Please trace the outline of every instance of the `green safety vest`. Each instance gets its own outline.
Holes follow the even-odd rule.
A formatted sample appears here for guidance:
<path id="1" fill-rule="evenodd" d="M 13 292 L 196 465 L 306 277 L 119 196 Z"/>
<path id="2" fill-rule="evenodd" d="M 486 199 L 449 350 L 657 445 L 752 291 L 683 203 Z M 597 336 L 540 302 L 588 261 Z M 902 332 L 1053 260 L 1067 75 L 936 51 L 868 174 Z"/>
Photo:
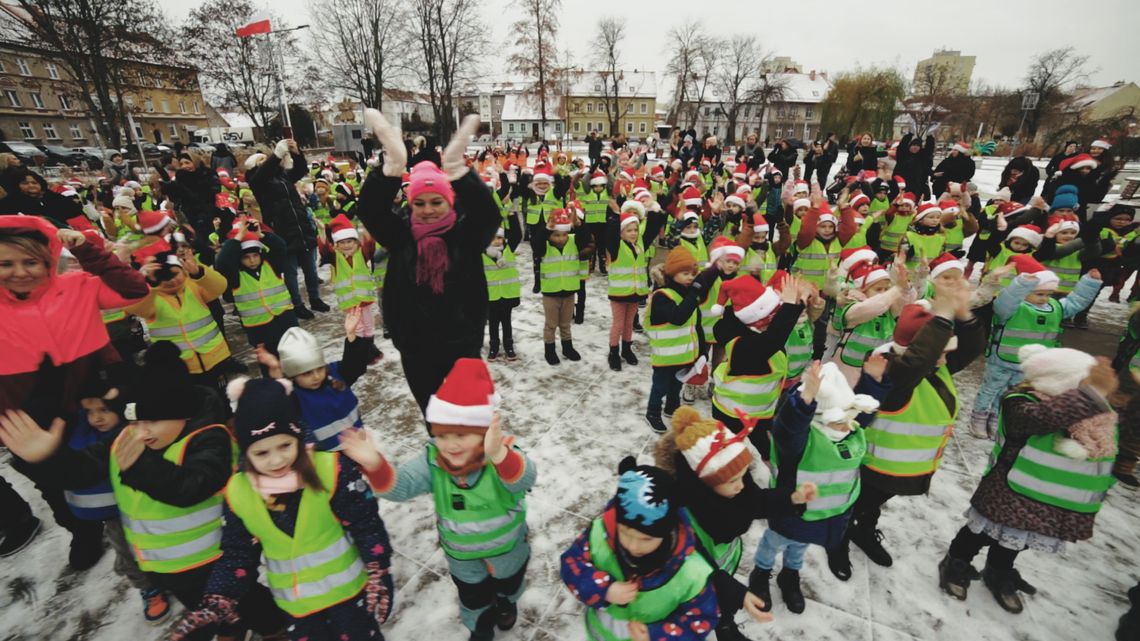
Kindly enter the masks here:
<path id="1" fill-rule="evenodd" d="M 900 242 L 909 229 L 915 214 L 905 216 L 896 214 L 889 223 L 885 226 L 880 235 L 880 244 L 883 249 L 893 253 L 897 252 Z"/>
<path id="2" fill-rule="evenodd" d="M 986 222 L 992 221 L 998 213 L 996 205 L 988 205 L 982 208 L 982 213 Z M 992 233 L 993 232 L 989 229 L 992 225 L 982 224 L 977 236 L 978 240 L 988 240 Z"/>
<path id="3" fill-rule="evenodd" d="M 554 190 L 552 186 L 539 202 L 531 203 L 527 206 L 526 221 L 527 225 L 545 224 L 547 217 L 552 210 L 564 207 L 564 203 L 554 195 Z"/>
<path id="4" fill-rule="evenodd" d="M 491 189 L 492 197 L 501 215 L 502 220 L 506 222 L 510 214 L 510 211 L 508 206 L 504 204 L 497 190 Z M 506 225 L 500 225 L 504 227 Z"/>
<path id="5" fill-rule="evenodd" d="M 963 222 L 958 219 L 953 227 L 943 227 L 943 232 L 945 236 L 944 252 L 952 252 L 960 250 L 964 244 L 965 238 Z M 927 257 L 932 260 L 932 257 Z"/>
<path id="6" fill-rule="evenodd" d="M 1059 277 L 1060 281 L 1056 289 L 1056 293 L 1067 294 L 1073 290 L 1080 278 L 1082 269 L 1082 263 L 1080 257 L 1080 252 L 1075 252 L 1068 255 L 1041 262 L 1044 266 L 1055 273 Z"/>
<path id="7" fill-rule="evenodd" d="M 1020 303 L 1018 309 L 1003 326 L 995 314 L 994 318 L 990 351 L 995 349 L 999 359 L 1011 363 L 1020 363 L 1018 352 L 1021 347 L 1028 344 L 1040 344 L 1050 347 L 1060 346 L 1061 324 L 1064 310 L 1058 300 L 1050 298 L 1048 302 L 1050 310 L 1043 311 L 1024 301 Z"/>
<path id="8" fill-rule="evenodd" d="M 884 199 L 872 198 L 869 205 L 868 215 L 881 211 L 887 211 L 890 207 L 890 203 L 889 199 Z"/>
<path id="9" fill-rule="evenodd" d="M 698 235 L 696 239 L 692 240 L 682 237 L 681 236 L 679 246 L 686 248 L 694 257 L 700 269 L 707 267 L 709 263 L 709 253 L 702 235 Z"/>
<path id="10" fill-rule="evenodd" d="M 785 350 L 788 360 L 786 380 L 790 380 L 800 376 L 811 361 L 814 349 L 814 336 L 813 325 L 810 320 L 803 320 L 796 325 L 785 344 Z"/>
<path id="11" fill-rule="evenodd" d="M 945 252 L 946 238 L 944 233 L 940 232 L 929 235 L 925 235 L 912 231 L 907 231 L 905 235 L 906 242 L 910 249 L 911 256 L 906 259 L 906 267 L 912 274 L 923 258 L 929 261 L 941 256 Z"/>
<path id="12" fill-rule="evenodd" d="M 896 319 L 889 310 L 875 318 L 851 328 L 847 327 L 845 317 L 847 313 L 855 303 L 851 303 L 842 308 L 833 318 L 833 328 L 839 332 L 841 339 L 839 344 L 840 358 L 843 363 L 852 367 L 861 368 L 869 354 L 875 349 L 891 341 L 896 324 Z"/>
<path id="13" fill-rule="evenodd" d="M 429 443 L 427 447 L 433 498 L 437 520 L 437 528 L 442 548 L 447 555 L 458 560 L 484 559 L 508 553 L 526 535 L 526 513 L 525 492 L 511 492 L 505 487 L 490 461 L 485 465 L 474 487 L 464 488 L 457 485 L 452 476 L 436 463 L 438 450 L 434 443 Z"/>
<path id="14" fill-rule="evenodd" d="M 124 533 L 140 569 L 146 572 L 165 574 L 179 573 L 211 563 L 221 557 L 222 513 L 222 490 L 203 501 L 189 507 L 179 507 L 160 502 L 140 491 L 122 484 L 120 477 L 121 471 L 114 455 L 121 436 L 112 445 L 110 460 L 110 478 L 115 499 L 120 511 Z M 177 465 L 181 464 L 185 449 L 191 438 L 208 429 L 226 429 L 221 425 L 211 425 L 194 431 L 167 447 L 162 455 L 164 460 Z M 237 448 L 231 441 L 233 460 L 236 464 Z"/>
<path id="15" fill-rule="evenodd" d="M 366 264 L 362 251 L 358 249 L 353 256 L 353 264 L 350 266 L 342 253 L 336 251 L 335 266 L 333 273 L 333 285 L 338 303 L 338 307 L 342 310 L 347 310 L 360 304 L 376 302 L 376 280 Z"/>
<path id="16" fill-rule="evenodd" d="M 287 535 L 274 524 L 264 500 L 245 472 L 235 474 L 226 486 L 225 497 L 231 509 L 250 533 L 259 540 L 266 560 L 268 585 L 278 607 L 293 617 L 304 617 L 350 599 L 358 595 L 367 583 L 368 577 L 356 547 L 346 535 L 340 522 L 330 506 L 331 497 L 337 486 L 339 455 L 331 452 L 314 452 L 309 456 L 325 490 L 319 491 L 306 487 L 302 490 L 293 536 Z"/>
<path id="17" fill-rule="evenodd" d="M 998 253 L 987 262 L 985 266 L 985 272 L 991 271 L 1008 263 L 1011 257 L 1018 254 L 1009 249 L 1003 242 Z M 1000 281 L 1000 285 L 1003 289 L 1008 286 L 1016 275 L 1015 273 L 1005 275 Z"/>
<path id="18" fill-rule="evenodd" d="M 762 254 L 750 247 L 746 250 L 744 259 L 741 269 L 747 273 L 751 273 L 755 270 L 759 270 L 758 277 L 762 282 L 767 283 L 776 272 L 778 265 L 778 258 L 774 253 L 771 242 L 769 242 L 768 246 Z"/>
<path id="19" fill-rule="evenodd" d="M 1031 499 L 1060 508 L 1081 513 L 1098 513 L 1109 488 L 1115 483 L 1112 471 L 1115 460 L 1114 456 L 1077 460 L 1057 453 L 1054 448 L 1056 439 L 1066 435 L 1056 432 L 1031 436 L 1019 452 L 1007 476 L 1007 483 L 1012 490 Z M 1004 422 L 1000 415 L 997 439 L 990 456 L 991 466 L 996 461 L 1006 441 Z M 1021 397 L 1036 401 L 1036 397 L 1026 394 L 1012 394 L 1006 398 Z"/>
<path id="20" fill-rule="evenodd" d="M 244 327 L 253 327 L 265 325 L 284 312 L 293 308 L 290 294 L 284 282 L 267 263 L 263 263 L 260 270 L 259 278 L 256 279 L 244 269 L 240 270 L 239 287 L 233 291 L 234 303 Z"/>
<path id="21" fill-rule="evenodd" d="M 717 543 L 712 538 L 697 522 L 690 512 L 690 521 L 694 534 L 702 546 L 715 558 L 717 567 L 727 572 L 731 575 L 735 573 L 742 556 L 742 537 L 736 537 L 726 543 Z"/>
<path id="22" fill-rule="evenodd" d="M 826 281 L 828 272 L 831 267 L 839 262 L 839 255 L 843 247 L 837 237 L 832 239 L 826 247 L 818 238 L 813 238 L 808 247 L 799 251 L 794 263 L 793 272 L 822 289 Z"/>
<path id="23" fill-rule="evenodd" d="M 644 248 L 640 236 L 636 242 L 637 255 L 626 241 L 619 241 L 617 258 L 610 262 L 608 269 L 608 296 L 612 297 L 641 296 L 647 296 L 650 291 L 647 272 L 649 254 Z"/>
<path id="24" fill-rule="evenodd" d="M 586 224 L 605 224 L 610 194 L 604 189 L 599 193 L 595 193 L 591 187 L 580 193 L 579 200 L 584 210 Z"/>
<path id="25" fill-rule="evenodd" d="M 183 360 L 190 359 L 194 353 L 206 355 L 226 343 L 208 308 L 191 292 L 186 290 L 181 297 L 182 301 L 180 309 L 176 309 L 161 295 L 155 297 L 155 320 L 147 324 L 152 340 L 168 340 L 178 346 Z"/>
<path id="26" fill-rule="evenodd" d="M 1106 253 L 1101 256 L 1103 258 L 1114 258 L 1118 256 L 1123 248 L 1128 244 L 1134 241 L 1140 232 L 1134 231 L 1122 235 L 1108 227 L 1100 229 L 1099 237 L 1103 240 L 1111 240 L 1114 245 L 1114 250 Z"/>
<path id="27" fill-rule="evenodd" d="M 729 416 L 736 416 L 736 410 L 740 408 L 749 418 L 768 419 L 774 416 L 784 380 L 788 371 L 788 357 L 784 351 L 777 351 L 768 361 L 769 373 L 761 375 L 729 375 L 729 367 L 733 360 L 734 349 L 740 338 L 734 338 L 728 342 L 725 348 L 725 359 L 713 371 L 714 389 L 712 405 Z"/>
<path id="28" fill-rule="evenodd" d="M 807 442 L 799 463 L 793 471 L 794 479 L 793 487 L 806 482 L 816 483 L 817 489 L 817 498 L 807 503 L 806 510 L 801 518 L 806 521 L 818 521 L 845 513 L 857 500 L 861 487 L 859 470 L 867 448 L 866 435 L 862 428 L 856 427 L 841 441 L 833 442 L 817 429 L 809 427 Z M 779 462 L 778 449 L 773 441 L 771 445 L 771 461 L 775 468 L 770 481 L 771 487 L 776 487 L 779 474 Z"/>
<path id="29" fill-rule="evenodd" d="M 712 345 L 718 343 L 712 331 L 721 317 L 712 315 L 712 307 L 717 304 L 723 281 L 723 279 L 718 275 L 713 284 L 706 293 L 705 299 L 700 303 L 698 308 L 701 314 L 701 322 L 706 343 Z M 726 301 L 726 307 L 731 306 L 731 301 Z"/>
<path id="30" fill-rule="evenodd" d="M 506 264 L 502 267 L 498 266 L 496 261 L 485 253 L 482 256 L 485 275 L 487 281 L 488 301 L 494 301 L 504 299 L 520 299 L 521 283 L 515 256 L 509 246 L 504 245 L 502 257 Z"/>
<path id="31" fill-rule="evenodd" d="M 329 223 L 332 217 L 331 212 L 332 209 L 331 202 L 329 206 L 324 206 L 320 205 L 318 200 L 318 205 L 311 209 L 315 218 L 325 225 Z M 330 195 L 330 202 L 332 199 Z"/>
<path id="32" fill-rule="evenodd" d="M 624 641 L 629 639 L 628 622 L 633 621 L 649 624 L 662 621 L 683 604 L 699 595 L 705 588 L 714 569 L 700 554 L 693 550 L 688 554 L 675 575 L 664 584 L 653 590 L 641 590 L 630 604 L 624 605 L 611 604 L 603 608 L 586 607 L 585 620 L 587 636 L 591 641 Z M 590 526 L 589 539 L 591 558 L 597 569 L 610 575 L 617 581 L 625 581 L 625 576 L 607 537 L 605 526 L 601 519 L 595 519 Z"/>
<path id="33" fill-rule="evenodd" d="M 664 287 L 654 291 L 650 296 L 645 309 L 643 324 L 648 337 L 651 351 L 651 366 L 656 367 L 687 365 L 693 363 L 698 357 L 698 339 L 696 327 L 698 311 L 694 311 L 684 324 L 676 325 L 666 323 L 655 325 L 651 323 L 653 302 L 657 295 L 664 295 L 678 305 L 682 302 L 681 294 L 670 288 Z"/>
<path id="34" fill-rule="evenodd" d="M 708 193 L 709 190 L 712 189 L 715 183 L 715 175 L 711 172 L 700 174 L 701 180 L 704 186 L 702 190 L 702 194 Z"/>
<path id="35" fill-rule="evenodd" d="M 112 308 L 108 309 L 102 309 L 100 312 L 102 319 L 105 324 L 110 324 L 125 319 L 127 316 L 126 312 L 121 308 Z"/>
<path id="36" fill-rule="evenodd" d="M 953 409 L 948 409 L 929 380 L 925 378 L 914 390 L 910 400 L 902 409 L 891 412 L 879 411 L 874 421 L 866 430 L 867 448 L 865 464 L 869 469 L 886 475 L 907 477 L 933 474 L 938 469 L 943 452 L 951 434 L 958 412 L 957 391 L 947 367 L 943 364 L 934 373 L 950 391 L 955 400 Z"/>
<path id="37" fill-rule="evenodd" d="M 579 291 L 581 265 L 575 235 L 571 233 L 566 243 L 561 250 L 547 240 L 545 253 L 540 262 L 540 269 L 541 293 L 546 294 L 554 294 L 562 292 L 575 292 Z"/>
<path id="38" fill-rule="evenodd" d="M 869 214 L 863 220 L 856 232 L 846 244 L 845 247 L 860 247 L 868 245 L 867 236 L 870 226 L 876 222 Z"/>

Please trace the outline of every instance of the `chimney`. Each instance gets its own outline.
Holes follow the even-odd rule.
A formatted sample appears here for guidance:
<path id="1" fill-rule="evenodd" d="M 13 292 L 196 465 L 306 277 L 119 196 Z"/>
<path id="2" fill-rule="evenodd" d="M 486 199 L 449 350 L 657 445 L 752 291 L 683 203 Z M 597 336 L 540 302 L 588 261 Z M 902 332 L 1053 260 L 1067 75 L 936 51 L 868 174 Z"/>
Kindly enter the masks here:
<path id="1" fill-rule="evenodd" d="M 813 68 L 810 73 L 809 76 L 813 82 L 816 78 L 816 72 Z"/>

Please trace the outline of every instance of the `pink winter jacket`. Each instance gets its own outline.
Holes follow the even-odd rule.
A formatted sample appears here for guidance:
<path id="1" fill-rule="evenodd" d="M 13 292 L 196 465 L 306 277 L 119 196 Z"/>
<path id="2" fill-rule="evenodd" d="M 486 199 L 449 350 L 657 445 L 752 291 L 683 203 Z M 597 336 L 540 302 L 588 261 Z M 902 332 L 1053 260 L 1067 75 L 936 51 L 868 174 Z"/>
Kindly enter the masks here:
<path id="1" fill-rule="evenodd" d="M 22 230 L 39 232 L 47 238 L 52 259 L 49 279 L 25 299 L 17 298 L 8 288 L 0 288 L 0 411 L 13 408 L 44 411 L 45 404 L 50 406 L 50 411 L 69 412 L 77 406 L 77 395 L 86 377 L 96 369 L 98 352 L 110 343 L 99 310 L 123 307 L 145 296 L 149 290 L 143 275 L 114 257 L 104 246 L 103 240 L 94 232 L 86 232 L 87 242 L 71 251 L 85 271 L 56 274 L 62 246 L 57 237 L 55 227 L 41 217 L 6 215 L 0 217 L 0 231 Z"/>

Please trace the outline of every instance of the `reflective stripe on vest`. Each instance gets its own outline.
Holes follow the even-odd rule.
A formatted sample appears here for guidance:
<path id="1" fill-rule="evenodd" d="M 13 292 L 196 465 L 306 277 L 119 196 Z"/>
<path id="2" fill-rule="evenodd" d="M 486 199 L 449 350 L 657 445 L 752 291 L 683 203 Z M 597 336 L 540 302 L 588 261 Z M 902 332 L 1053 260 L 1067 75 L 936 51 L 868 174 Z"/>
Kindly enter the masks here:
<path id="1" fill-rule="evenodd" d="M 965 238 L 964 229 L 961 221 L 956 221 L 955 227 L 943 227 L 943 232 L 945 236 L 944 251 L 949 252 L 957 251 L 963 247 Z"/>
<path id="2" fill-rule="evenodd" d="M 68 490 L 64 492 L 65 499 L 69 505 L 83 509 L 100 509 L 115 506 L 116 502 L 113 491 L 93 494 L 82 494 L 73 492 Z"/>
<path id="3" fill-rule="evenodd" d="M 702 236 L 698 235 L 695 239 L 689 239 L 681 237 L 678 245 L 687 249 L 694 257 L 700 269 L 707 267 L 709 263 L 709 256 L 707 247 Z"/>
<path id="4" fill-rule="evenodd" d="M 787 355 L 782 351 L 775 352 L 768 360 L 769 373 L 762 375 L 729 375 L 729 368 L 733 363 L 733 352 L 740 339 L 735 337 L 725 347 L 725 360 L 716 367 L 713 373 L 714 389 L 712 404 L 726 414 L 733 416 L 738 408 L 751 418 L 766 419 L 774 416 L 782 388 L 782 384 L 787 372 Z"/>
<path id="5" fill-rule="evenodd" d="M 368 577 L 357 550 L 344 531 L 329 503 L 338 481 L 339 455 L 326 452 L 315 452 L 311 455 L 313 466 L 324 489 L 319 491 L 309 487 L 303 489 L 297 513 L 293 536 L 287 535 L 273 523 L 264 500 L 252 484 L 246 472 L 235 474 L 227 485 L 225 495 L 231 509 L 252 535 L 258 538 L 266 560 L 268 585 L 276 603 L 283 611 L 296 618 L 320 611 L 357 596 L 366 585 Z"/>
<path id="6" fill-rule="evenodd" d="M 586 224 L 605 224 L 606 218 L 610 196 L 604 188 L 600 193 L 595 193 L 591 187 L 588 187 L 586 192 L 579 195 L 579 200 L 584 210 Z"/>
<path id="7" fill-rule="evenodd" d="M 817 238 L 813 238 L 808 247 L 799 252 L 793 265 L 793 273 L 800 275 L 818 287 L 822 287 L 825 282 L 828 271 L 832 266 L 838 263 L 839 253 L 843 248 L 837 237 L 826 246 Z"/>
<path id="8" fill-rule="evenodd" d="M 504 299 L 516 299 L 520 297 L 521 289 L 521 282 L 517 266 L 515 255 L 508 245 L 504 244 L 502 258 L 505 264 L 503 267 L 499 267 L 496 261 L 485 253 L 483 255 L 483 264 L 488 290 L 488 301 L 494 301 Z"/>
<path id="9" fill-rule="evenodd" d="M 578 292 L 580 285 L 580 261 L 575 235 L 570 233 L 568 240 L 561 250 L 547 240 L 546 251 L 540 262 L 540 289 L 543 294 L 552 294 L 564 292 Z"/>
<path id="10" fill-rule="evenodd" d="M 337 299 L 339 308 L 345 310 L 363 303 L 376 303 L 376 282 L 375 277 L 368 268 L 362 252 L 358 249 L 353 256 L 353 264 L 349 265 L 343 254 L 338 251 L 335 258 L 335 266 L 333 272 L 333 285 Z"/>
<path id="11" fill-rule="evenodd" d="M 896 213 L 890 222 L 880 234 L 880 244 L 883 249 L 892 253 L 897 252 L 900 241 L 907 232 L 914 218 L 914 214 L 906 215 L 901 215 Z"/>
<path id="12" fill-rule="evenodd" d="M 761 281 L 765 283 L 774 275 L 778 265 L 778 259 L 775 255 L 769 242 L 769 246 L 761 253 L 750 247 L 746 250 L 742 268 L 743 272 L 756 274 Z"/>
<path id="13" fill-rule="evenodd" d="M 437 518 L 437 527 L 441 545 L 448 556 L 460 560 L 484 559 L 504 554 L 512 549 L 526 532 L 526 514 L 525 493 L 509 491 L 499 477 L 492 464 L 488 463 L 481 471 L 479 478 L 472 488 L 460 488 L 451 476 L 436 463 L 438 451 L 434 443 L 428 443 L 427 452 L 432 478 L 432 490 Z"/>
<path id="14" fill-rule="evenodd" d="M 1080 278 L 1082 267 L 1080 256 L 1080 252 L 1073 252 L 1073 253 L 1063 257 L 1041 262 L 1044 266 L 1055 273 L 1059 277 L 1060 281 L 1056 289 L 1058 293 L 1070 293 L 1076 285 Z"/>
<path id="15" fill-rule="evenodd" d="M 896 320 L 890 311 L 885 312 L 877 317 L 852 328 L 847 328 L 845 316 L 854 303 L 844 307 L 835 317 L 833 325 L 844 337 L 839 345 L 841 361 L 845 364 L 854 367 L 861 368 L 867 356 L 875 349 L 891 341 L 896 324 Z"/>
<path id="16" fill-rule="evenodd" d="M 786 380 L 800 376 L 810 362 L 813 351 L 813 343 L 814 335 L 812 323 L 808 320 L 804 320 L 798 323 L 785 344 L 785 352 L 788 358 L 788 370 Z"/>
<path id="17" fill-rule="evenodd" d="M 639 296 L 647 296 L 650 290 L 647 272 L 649 257 L 642 244 L 640 235 L 637 242 L 637 255 L 626 241 L 619 241 L 618 257 L 610 263 L 608 269 L 608 296 L 612 297 Z"/>
<path id="18" fill-rule="evenodd" d="M 698 523 L 695 518 L 691 518 L 692 529 L 697 539 L 711 555 L 715 558 L 717 567 L 733 575 L 739 565 L 742 554 L 742 539 L 738 536 L 725 543 L 717 543 L 712 538 Z"/>
<path id="19" fill-rule="evenodd" d="M 717 344 L 714 334 L 714 329 L 721 316 L 712 314 L 712 307 L 718 304 L 718 300 L 723 282 L 722 278 L 718 276 L 707 290 L 705 298 L 698 306 L 701 314 L 701 322 L 706 343 L 712 345 Z M 725 306 L 731 306 L 731 301 L 726 300 Z"/>
<path id="20" fill-rule="evenodd" d="M 958 411 L 957 392 L 948 369 L 943 364 L 934 373 L 954 398 L 954 408 L 947 408 L 929 378 L 924 378 L 914 390 L 908 403 L 901 409 L 894 412 L 879 412 L 874 421 L 866 430 L 867 452 L 864 463 L 870 469 L 890 476 L 920 476 L 930 474 L 937 470 L 946 444 L 949 440 Z"/>
<path id="21" fill-rule="evenodd" d="M 244 327 L 255 327 L 269 323 L 276 317 L 293 307 L 290 295 L 284 282 L 267 263 L 263 262 L 258 279 L 256 279 L 244 269 L 240 270 L 239 287 L 233 291 L 235 305 Z"/>
<path id="22" fill-rule="evenodd" d="M 860 467 L 867 450 L 866 436 L 863 429 L 856 427 L 841 441 L 833 442 L 817 429 L 809 427 L 807 443 L 795 470 L 794 487 L 809 481 L 817 485 L 817 498 L 806 505 L 806 510 L 801 518 L 806 521 L 818 521 L 845 513 L 855 502 L 861 491 Z M 771 448 L 771 459 L 776 469 L 770 479 L 771 488 L 776 486 L 780 471 L 778 449 L 773 442 Z"/>
<path id="23" fill-rule="evenodd" d="M 659 294 L 665 296 L 678 305 L 682 302 L 682 296 L 672 288 L 665 287 L 654 291 L 650 297 L 644 312 L 643 326 L 650 343 L 652 367 L 659 367 L 690 364 L 697 359 L 698 343 L 696 328 L 698 313 L 695 309 L 683 325 L 674 325 L 666 323 L 657 325 L 651 324 L 653 302 Z"/>
<path id="24" fill-rule="evenodd" d="M 220 557 L 222 502 L 221 491 L 194 506 L 180 507 L 159 502 L 146 494 L 122 484 L 115 452 L 119 443 L 117 438 L 111 449 L 110 464 L 110 476 L 115 497 L 119 507 L 125 535 L 134 552 L 135 560 L 143 571 L 166 574 L 181 572 L 210 563 Z M 225 429 L 222 425 L 203 427 L 189 434 L 168 447 L 162 454 L 164 460 L 180 466 L 187 445 L 194 436 L 208 429 Z M 236 462 L 237 450 L 231 439 L 232 461 Z"/>
<path id="25" fill-rule="evenodd" d="M 527 225 L 532 225 L 544 223 L 551 210 L 564 207 L 560 199 L 555 197 L 553 187 L 551 187 L 537 203 L 529 203 L 525 219 Z"/>
<path id="26" fill-rule="evenodd" d="M 995 345 L 998 358 L 1009 363 L 1020 363 L 1018 352 L 1022 346 L 1033 343 L 1040 344 L 1050 347 L 1060 346 L 1059 338 L 1063 313 L 1062 304 L 1055 299 L 1050 298 L 1047 303 L 1051 308 L 1047 311 L 1042 311 L 1027 302 L 1021 302 L 1014 314 L 1002 325 L 995 314 L 991 350 Z"/>
<path id="27" fill-rule="evenodd" d="M 323 442 L 335 437 L 347 429 L 361 424 L 361 417 L 359 411 L 359 406 L 355 406 L 348 415 L 313 430 L 313 436 L 319 442 Z M 339 441 L 329 447 L 321 448 L 325 451 L 338 451 L 343 448 Z"/>
<path id="28" fill-rule="evenodd" d="M 122 308 L 112 308 L 110 309 L 102 309 L 100 312 L 102 319 L 105 324 L 110 324 L 126 318 L 127 314 Z"/>
<path id="29" fill-rule="evenodd" d="M 912 231 L 907 231 L 905 235 L 911 254 L 906 260 L 905 264 L 908 270 L 916 270 L 922 258 L 930 261 L 945 253 L 946 238 L 945 234 L 939 231 L 929 235 L 922 234 Z"/>
<path id="30" fill-rule="evenodd" d="M 177 310 L 163 295 L 155 296 L 155 320 L 147 324 L 152 339 L 170 341 L 179 347 L 183 360 L 190 359 L 194 353 L 207 354 L 224 344 L 224 339 L 208 308 L 193 293 L 187 289 L 181 299 L 181 307 Z"/>

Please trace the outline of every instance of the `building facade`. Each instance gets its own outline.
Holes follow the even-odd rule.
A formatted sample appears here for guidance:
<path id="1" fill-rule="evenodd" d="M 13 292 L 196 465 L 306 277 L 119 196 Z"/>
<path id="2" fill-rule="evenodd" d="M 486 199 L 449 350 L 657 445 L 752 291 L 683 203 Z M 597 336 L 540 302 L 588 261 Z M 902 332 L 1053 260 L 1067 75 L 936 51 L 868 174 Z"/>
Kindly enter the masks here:
<path id="1" fill-rule="evenodd" d="M 959 50 L 940 50 L 934 52 L 932 56 L 917 63 L 912 81 L 916 88 L 930 83 L 924 83 L 923 78 L 931 77 L 927 74 L 939 74 L 943 68 L 947 71 L 943 89 L 951 94 L 960 95 L 967 94 L 976 60 L 976 56 L 963 56 Z M 915 89 L 915 93 L 921 93 L 919 89 Z"/>
<path id="2" fill-rule="evenodd" d="M 592 130 L 603 136 L 611 136 L 617 133 L 623 133 L 629 138 L 643 139 L 656 133 L 657 78 L 655 72 L 642 72 L 635 70 L 631 72 L 621 71 L 618 76 L 618 89 L 616 98 L 612 95 L 613 84 L 606 75 L 595 71 L 572 71 L 566 85 L 566 115 L 567 131 L 574 139 L 582 139 Z M 618 131 L 610 131 L 611 114 L 617 114 Z"/>
<path id="3" fill-rule="evenodd" d="M 770 104 L 765 108 L 757 103 L 744 103 L 739 109 L 732 138 L 739 144 L 748 134 L 757 134 L 761 140 L 766 139 L 793 138 L 807 141 L 823 136 L 820 131 L 821 111 L 820 104 L 829 93 L 831 86 L 826 73 L 813 71 L 809 73 L 770 73 L 770 83 L 784 85 L 784 100 Z M 687 101 L 680 112 L 689 116 L 696 112 L 695 129 L 703 135 L 714 135 L 723 140 L 729 139 L 728 120 L 725 114 L 729 106 L 713 94 L 710 99 L 698 104 Z"/>

